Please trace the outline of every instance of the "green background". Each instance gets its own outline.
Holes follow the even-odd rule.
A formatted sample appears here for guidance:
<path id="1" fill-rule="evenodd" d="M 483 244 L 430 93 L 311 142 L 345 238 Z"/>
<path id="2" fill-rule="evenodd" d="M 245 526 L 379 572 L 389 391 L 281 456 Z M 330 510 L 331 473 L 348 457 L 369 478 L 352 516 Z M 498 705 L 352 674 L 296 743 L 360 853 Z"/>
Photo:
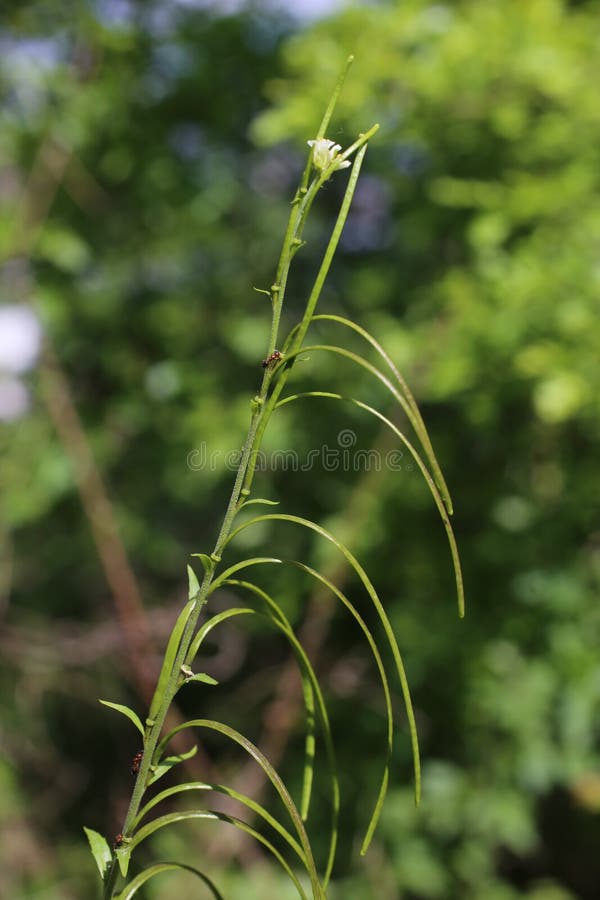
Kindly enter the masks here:
<path id="1" fill-rule="evenodd" d="M 344 145 L 379 121 L 320 310 L 350 316 L 379 336 L 413 387 L 454 498 L 456 530 L 465 571 L 467 618 L 456 619 L 449 553 L 431 498 L 409 461 L 367 472 L 315 464 L 306 472 L 279 465 L 259 475 L 256 493 L 281 501 L 281 511 L 316 519 L 349 543 L 382 595 L 402 649 L 416 707 L 424 764 L 423 807 L 413 809 L 409 744 L 402 712 L 389 799 L 371 851 L 363 860 L 357 854 L 380 777 L 385 728 L 376 674 L 354 625 L 293 573 L 264 574 L 298 625 L 306 618 L 319 639 L 314 659 L 328 698 L 342 773 L 343 817 L 331 899 L 563 900 L 600 897 L 600 605 L 600 422 L 600 6 L 596 1 L 504 0 L 356 4 L 316 23 L 250 2 L 232 14 L 183 2 L 24 0 L 2 6 L 0 48 L 1 303 L 33 306 L 51 348 L 23 378 L 32 398 L 28 414 L 0 425 L 1 758 L 0 763 L 0 894 L 12 899 L 93 897 L 96 880 L 80 826 L 115 835 L 131 788 L 129 766 L 138 746 L 130 724 L 96 703 L 99 696 L 143 710 L 128 645 L 107 578 L 112 537 L 97 496 L 81 497 L 91 477 L 85 454 L 91 449 L 159 648 L 186 593 L 185 568 L 190 553 L 212 549 L 233 479 L 228 455 L 242 443 L 268 337 L 269 301 L 252 287 L 269 288 L 294 187 L 338 71 L 349 51 L 357 56 L 328 136 Z M 220 717 L 255 739 L 284 737 L 283 775 L 298 788 L 303 725 L 274 702 L 288 650 L 265 629 L 224 627 L 204 667 L 222 683 L 182 695 L 185 713 Z M 294 894 L 252 846 L 235 846 L 206 825 L 158 835 L 143 857 L 201 861 L 228 897 L 285 898 Z M 341 431 L 350 429 L 353 448 L 389 453 L 393 446 L 373 420 L 324 400 L 290 406 L 274 419 L 266 447 L 307 455 L 312 448 L 341 448 Z M 284 323 L 290 327 L 300 314 L 340 200 L 346 175 L 339 174 L 321 195 L 289 287 Z M 306 535 L 283 527 L 248 531 L 237 551 L 291 556 L 322 565 L 361 604 L 359 589 L 336 557 Z M 294 369 L 294 387 L 349 393 L 390 412 L 386 394 L 343 362 L 316 355 Z M 212 738 L 200 747 L 224 780 L 236 778 L 245 760 Z M 200 890 L 184 876 L 166 876 L 142 897 L 167 899 Z M 322 857 L 325 800 L 318 792 L 310 827 Z M 314 334 L 332 343 L 340 335 L 324 324 Z M 57 382 L 49 352 L 58 358 L 66 382 Z M 197 466 L 203 447 L 215 464 Z M 150 654 L 145 662 L 151 679 L 158 661 Z"/>

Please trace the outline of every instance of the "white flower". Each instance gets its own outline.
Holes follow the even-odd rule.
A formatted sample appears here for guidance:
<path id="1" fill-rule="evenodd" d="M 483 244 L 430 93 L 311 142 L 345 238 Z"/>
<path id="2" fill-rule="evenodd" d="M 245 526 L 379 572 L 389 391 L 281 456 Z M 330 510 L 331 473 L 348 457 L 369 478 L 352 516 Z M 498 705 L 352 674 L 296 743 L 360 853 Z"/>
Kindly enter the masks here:
<path id="1" fill-rule="evenodd" d="M 324 171 L 334 163 L 339 152 L 342 149 L 340 145 L 331 140 L 321 138 L 317 140 L 310 140 L 306 143 L 313 148 L 313 165 L 320 171 Z M 350 166 L 350 162 L 346 160 L 337 162 L 336 169 L 341 169 Z"/>

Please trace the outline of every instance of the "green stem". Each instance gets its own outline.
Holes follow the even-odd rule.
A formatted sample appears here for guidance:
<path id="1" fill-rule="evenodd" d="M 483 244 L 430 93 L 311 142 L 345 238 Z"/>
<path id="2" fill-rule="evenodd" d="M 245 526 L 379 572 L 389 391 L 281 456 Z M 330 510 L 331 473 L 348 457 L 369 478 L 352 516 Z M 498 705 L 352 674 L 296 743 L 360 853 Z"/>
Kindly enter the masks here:
<path id="1" fill-rule="evenodd" d="M 308 212 L 317 193 L 323 182 L 322 179 L 314 179 L 309 188 L 305 189 L 300 188 L 293 202 L 293 208 L 291 213 L 277 270 L 276 281 L 271 290 L 273 313 L 268 349 L 268 355 L 272 354 L 276 347 L 280 321 L 289 271 L 293 257 L 301 245 L 301 237 Z"/>
<path id="2" fill-rule="evenodd" d="M 144 742 L 144 752 L 122 830 L 125 839 L 129 838 L 134 825 L 145 790 L 154 755 L 168 710 L 180 685 L 181 671 L 217 567 L 220 560 L 221 551 L 231 531 L 234 520 L 240 505 L 240 498 L 248 494 L 243 489 L 247 469 L 256 443 L 270 385 L 274 372 L 267 366 L 259 392 L 253 401 L 253 410 L 233 488 L 220 531 L 211 556 L 215 568 L 205 572 L 198 594 L 196 607 L 186 624 L 162 701 L 155 719 L 147 722 L 147 729 Z M 295 242 L 305 221 L 307 212 L 320 185 L 321 179 L 315 179 L 301 202 L 295 201 L 284 240 L 277 271 L 276 292 L 272 287 L 273 316 L 269 354 L 274 350 L 288 270 L 296 248 Z M 104 886 L 104 899 L 109 900 L 113 897 L 119 869 L 115 858 L 109 870 Z M 261 438 L 265 429 L 260 429 Z"/>
<path id="3" fill-rule="evenodd" d="M 350 67 L 354 60 L 354 55 L 349 55 L 346 60 L 344 67 L 341 72 L 325 112 L 317 133 L 317 139 L 324 138 L 335 108 Z"/>
<path id="4" fill-rule="evenodd" d="M 268 421 L 288 377 L 288 367 L 277 368 L 279 376 L 269 396 L 269 390 L 275 371 L 267 365 L 258 394 L 252 402 L 253 410 L 234 484 L 222 524 L 211 557 L 214 566 L 206 570 L 196 598 L 197 604 L 186 624 L 160 706 L 154 720 L 147 720 L 143 756 L 132 794 L 122 831 L 125 841 L 131 837 L 142 800 L 167 712 L 181 684 L 181 667 L 184 663 L 224 548 L 230 538 L 235 517 L 245 498 L 249 495 L 258 453 Z M 293 203 L 277 268 L 275 283 L 271 286 L 272 318 L 268 355 L 272 354 L 276 345 L 287 279 L 293 257 L 301 244 L 301 237 L 308 213 L 318 191 L 337 169 L 333 166 L 322 173 L 307 188 L 312 162 L 312 151 Z M 303 316 L 292 345 L 293 352 L 298 353 L 316 306 L 347 216 L 369 137 L 376 131 L 378 126 L 374 126 L 343 154 L 344 159 L 352 152 L 358 150 L 339 214 Z M 323 136 L 330 119 L 348 68 L 352 60 L 350 56 L 339 80 L 319 130 L 319 137 Z M 104 900 L 113 898 L 119 871 L 117 860 L 114 858 L 105 880 L 103 894 Z"/>
<path id="5" fill-rule="evenodd" d="M 326 278 L 328 273 L 346 221 L 358 179 L 362 163 L 367 147 L 365 141 L 356 156 L 338 216 L 315 281 L 307 302 L 298 332 L 294 340 L 293 349 L 295 351 L 300 349 L 318 301 Z M 379 126 L 374 126 L 375 131 Z"/>
<path id="6" fill-rule="evenodd" d="M 256 437 L 272 372 L 266 371 L 259 396 L 257 397 L 235 482 L 222 526 L 211 557 L 216 565 L 213 569 L 206 571 L 197 596 L 198 603 L 186 624 L 158 713 L 153 721 L 147 721 L 147 730 L 144 742 L 144 753 L 124 823 L 122 833 L 125 839 L 129 838 L 135 822 L 143 796 L 156 748 L 168 710 L 180 685 L 181 671 L 211 584 L 217 564 L 220 559 L 220 552 L 230 533 L 235 516 L 247 466 Z M 114 859 L 105 882 L 104 900 L 112 899 L 118 872 L 118 862 Z"/>
<path id="7" fill-rule="evenodd" d="M 376 124 L 370 131 L 360 137 L 357 143 L 362 144 L 355 159 L 339 213 L 300 323 L 294 329 L 295 334 L 289 350 L 297 356 L 311 321 L 347 218 L 363 160 L 367 147 L 368 136 L 375 133 L 378 127 Z M 290 374 L 291 366 L 284 366 L 266 404 L 258 429 L 256 446 L 251 455 L 245 476 L 243 489 L 246 494 L 250 493 L 259 451 L 267 424 Z"/>

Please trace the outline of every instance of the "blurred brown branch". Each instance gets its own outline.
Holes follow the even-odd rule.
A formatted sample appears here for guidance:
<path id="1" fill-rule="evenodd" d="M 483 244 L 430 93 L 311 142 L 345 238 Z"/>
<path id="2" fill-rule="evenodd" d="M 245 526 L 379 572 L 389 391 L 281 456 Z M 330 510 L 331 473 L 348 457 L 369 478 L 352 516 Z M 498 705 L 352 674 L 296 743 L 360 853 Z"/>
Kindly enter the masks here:
<path id="1" fill-rule="evenodd" d="M 41 386 L 48 411 L 70 462 L 83 506 L 107 582 L 111 589 L 117 615 L 124 637 L 127 658 L 140 695 L 147 703 L 151 698 L 156 678 L 155 667 L 147 663 L 154 658 L 152 643 L 139 589 L 118 530 L 117 521 L 90 446 L 76 411 L 68 384 L 48 339 L 40 368 Z"/>

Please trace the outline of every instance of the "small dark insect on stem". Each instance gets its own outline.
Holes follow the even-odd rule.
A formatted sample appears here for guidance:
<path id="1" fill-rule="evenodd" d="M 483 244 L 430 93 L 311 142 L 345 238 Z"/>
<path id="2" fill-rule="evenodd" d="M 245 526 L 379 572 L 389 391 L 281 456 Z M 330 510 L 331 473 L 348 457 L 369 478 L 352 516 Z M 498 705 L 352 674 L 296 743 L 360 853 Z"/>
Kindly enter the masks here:
<path id="1" fill-rule="evenodd" d="M 282 359 L 282 354 L 279 350 L 275 349 L 272 354 L 262 361 L 262 367 L 265 369 L 271 367 Z"/>
<path id="2" fill-rule="evenodd" d="M 130 770 L 132 775 L 134 776 L 138 774 L 143 757 L 143 751 L 139 750 L 134 756 L 132 761 Z"/>

